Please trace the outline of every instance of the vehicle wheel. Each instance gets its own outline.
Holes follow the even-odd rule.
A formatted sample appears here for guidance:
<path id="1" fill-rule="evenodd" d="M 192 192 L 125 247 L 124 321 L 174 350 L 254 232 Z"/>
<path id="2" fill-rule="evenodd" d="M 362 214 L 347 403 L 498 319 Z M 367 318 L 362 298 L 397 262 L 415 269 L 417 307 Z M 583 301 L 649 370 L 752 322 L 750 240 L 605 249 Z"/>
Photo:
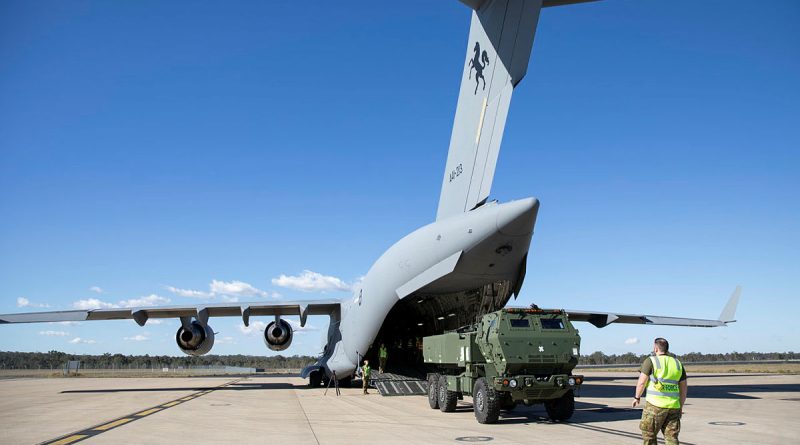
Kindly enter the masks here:
<path id="1" fill-rule="evenodd" d="M 429 405 L 431 409 L 439 409 L 438 394 L 438 383 L 440 375 L 438 374 L 431 374 L 428 379 L 428 386 L 427 393 L 428 397 Z"/>
<path id="2" fill-rule="evenodd" d="M 322 379 L 321 372 L 318 370 L 314 371 L 312 371 L 309 375 L 309 381 L 308 386 L 311 388 L 316 388 L 320 386 L 321 384 Z"/>
<path id="3" fill-rule="evenodd" d="M 500 409 L 510 411 L 516 408 L 519 402 L 514 401 L 509 394 L 505 393 L 500 398 Z"/>
<path id="4" fill-rule="evenodd" d="M 439 378 L 438 398 L 439 408 L 442 412 L 454 412 L 457 404 L 458 392 L 448 390 L 447 380 L 447 376 L 443 375 Z"/>
<path id="5" fill-rule="evenodd" d="M 550 419 L 554 421 L 562 421 L 567 420 L 573 416 L 575 405 L 573 390 L 569 390 L 565 395 L 557 399 L 550 400 L 545 402 L 545 407 Z"/>
<path id="6" fill-rule="evenodd" d="M 499 398 L 497 393 L 488 383 L 485 378 L 481 377 L 475 383 L 473 391 L 473 401 L 475 417 L 480 424 L 487 424 L 497 422 L 499 415 Z"/>

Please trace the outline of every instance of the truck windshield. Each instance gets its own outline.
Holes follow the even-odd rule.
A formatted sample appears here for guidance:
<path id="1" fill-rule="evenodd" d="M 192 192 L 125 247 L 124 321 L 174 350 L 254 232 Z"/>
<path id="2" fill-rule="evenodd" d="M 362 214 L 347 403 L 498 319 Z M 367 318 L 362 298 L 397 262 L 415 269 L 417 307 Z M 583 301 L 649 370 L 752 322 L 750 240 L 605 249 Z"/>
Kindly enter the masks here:
<path id="1" fill-rule="evenodd" d="M 542 328 L 545 329 L 564 329 L 564 325 L 562 320 L 560 319 L 541 319 Z"/>
<path id="2" fill-rule="evenodd" d="M 510 319 L 510 323 L 512 328 L 529 328 L 530 324 L 528 319 Z"/>

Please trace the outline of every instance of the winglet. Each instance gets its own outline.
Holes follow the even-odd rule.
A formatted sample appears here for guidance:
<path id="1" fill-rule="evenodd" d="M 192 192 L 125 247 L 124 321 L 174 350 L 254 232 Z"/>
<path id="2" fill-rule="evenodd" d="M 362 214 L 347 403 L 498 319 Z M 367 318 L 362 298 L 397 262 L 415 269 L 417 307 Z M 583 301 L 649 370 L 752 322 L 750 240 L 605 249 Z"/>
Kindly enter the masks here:
<path id="1" fill-rule="evenodd" d="M 723 309 L 718 319 L 720 321 L 727 323 L 735 322 L 735 314 L 737 306 L 739 302 L 742 290 L 741 285 L 737 285 L 734 291 L 731 295 L 727 303 Z"/>

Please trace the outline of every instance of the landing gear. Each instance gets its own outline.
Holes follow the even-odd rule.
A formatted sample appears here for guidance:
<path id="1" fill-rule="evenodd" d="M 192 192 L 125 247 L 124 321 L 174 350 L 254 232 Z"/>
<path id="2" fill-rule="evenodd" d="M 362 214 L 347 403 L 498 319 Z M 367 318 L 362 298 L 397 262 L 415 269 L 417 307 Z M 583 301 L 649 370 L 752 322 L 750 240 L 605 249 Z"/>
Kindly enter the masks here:
<path id="1" fill-rule="evenodd" d="M 573 390 L 570 390 L 560 398 L 551 400 L 545 402 L 545 408 L 551 420 L 556 421 L 562 421 L 567 420 L 573 416 L 575 405 Z"/>
<path id="2" fill-rule="evenodd" d="M 428 384 L 427 393 L 428 397 L 429 405 L 431 409 L 439 409 L 438 394 L 438 383 L 440 376 L 439 374 L 430 374 L 428 377 Z"/>
<path id="3" fill-rule="evenodd" d="M 499 398 L 496 391 L 487 382 L 485 378 L 481 377 L 475 383 L 473 391 L 473 401 L 475 417 L 479 423 L 484 424 L 496 423 L 499 417 Z"/>
<path id="4" fill-rule="evenodd" d="M 311 388 L 316 388 L 321 386 L 322 380 L 322 375 L 321 371 L 317 370 L 313 371 L 309 374 L 309 381 L 308 386 Z"/>
<path id="5" fill-rule="evenodd" d="M 447 378 L 446 374 L 439 377 L 438 386 L 438 403 L 440 411 L 445 412 L 454 412 L 456 407 L 458 396 L 458 392 L 448 390 Z"/>

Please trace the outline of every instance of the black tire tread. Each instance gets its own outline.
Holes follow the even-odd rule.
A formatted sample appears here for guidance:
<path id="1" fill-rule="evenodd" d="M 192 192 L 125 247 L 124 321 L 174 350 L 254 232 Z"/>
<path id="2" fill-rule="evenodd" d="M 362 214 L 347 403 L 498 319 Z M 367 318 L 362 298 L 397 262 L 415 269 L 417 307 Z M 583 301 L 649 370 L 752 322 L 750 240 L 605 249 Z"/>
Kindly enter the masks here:
<path id="1" fill-rule="evenodd" d="M 428 378 L 428 391 L 427 389 L 429 405 L 431 409 L 439 409 L 438 394 L 438 383 L 440 375 L 438 374 L 431 374 Z"/>
<path id="2" fill-rule="evenodd" d="M 479 410 L 478 404 L 474 402 L 474 410 L 477 421 L 482 424 L 487 424 L 496 423 L 499 417 L 500 405 L 499 395 L 488 383 L 485 378 L 481 377 L 475 383 L 473 391 L 473 401 L 481 391 L 483 393 L 485 402 L 483 411 Z"/>
<path id="3" fill-rule="evenodd" d="M 458 392 L 448 390 L 446 374 L 439 377 L 438 386 L 438 399 L 439 409 L 443 412 L 454 412 L 457 404 Z"/>
<path id="4" fill-rule="evenodd" d="M 550 419 L 557 422 L 564 421 L 570 419 L 574 413 L 575 404 L 573 391 L 570 390 L 560 398 L 551 400 L 545 402 L 545 407 Z"/>

